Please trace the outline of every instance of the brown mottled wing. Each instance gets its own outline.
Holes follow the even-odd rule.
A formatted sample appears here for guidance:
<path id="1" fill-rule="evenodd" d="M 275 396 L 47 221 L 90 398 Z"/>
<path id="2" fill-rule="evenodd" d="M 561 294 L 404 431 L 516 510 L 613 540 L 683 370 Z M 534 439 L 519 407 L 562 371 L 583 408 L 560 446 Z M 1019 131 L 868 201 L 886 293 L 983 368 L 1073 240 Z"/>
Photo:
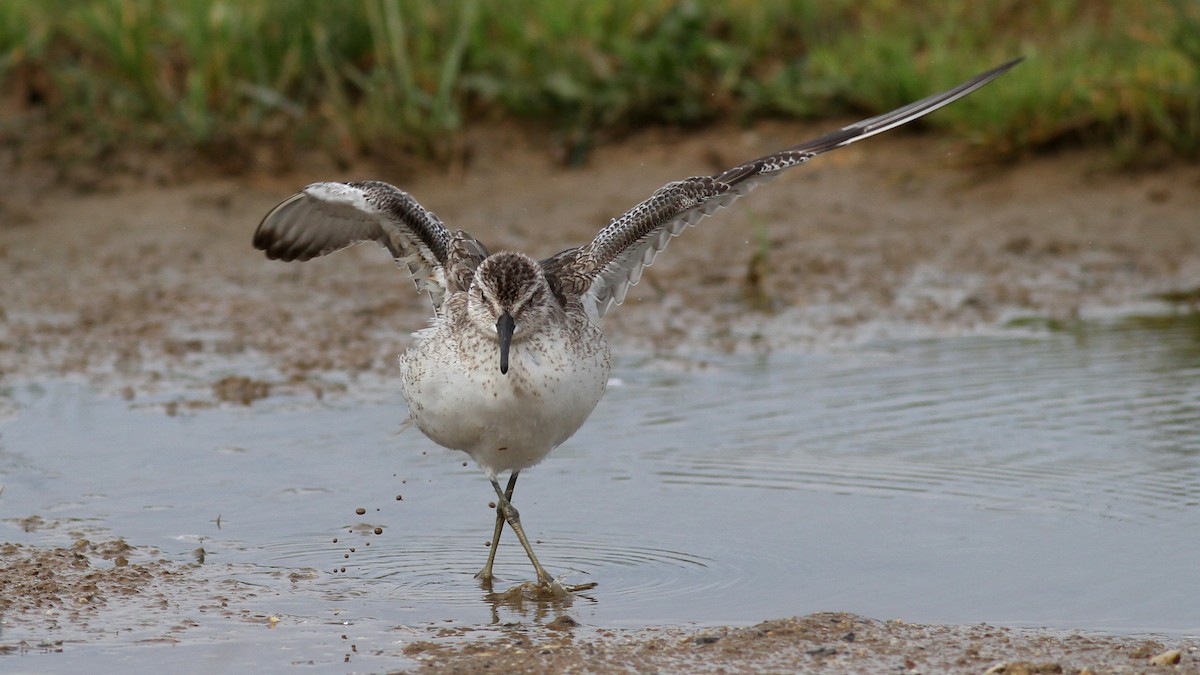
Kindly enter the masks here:
<path id="1" fill-rule="evenodd" d="M 456 292 L 465 290 L 469 287 L 477 268 L 489 255 L 487 248 L 480 242 L 462 230 L 457 230 L 449 245 L 445 274 L 449 292 Z"/>
<path id="2" fill-rule="evenodd" d="M 435 309 L 439 309 L 448 290 L 447 272 L 453 272 L 455 286 L 480 250 L 485 258 L 487 250 L 461 231 L 453 238 L 440 220 L 404 191 L 384 182 L 370 181 L 347 183 L 327 182 L 311 184 L 270 211 L 257 228 L 254 237 L 254 245 L 272 259 L 304 261 L 331 253 L 356 244 L 373 241 L 388 249 L 398 264 L 409 270 L 419 291 L 427 291 Z M 452 259 L 452 252 L 464 252 L 464 259 Z"/>
<path id="3" fill-rule="evenodd" d="M 592 277 L 583 273 L 583 269 L 579 264 L 579 256 L 584 247 L 572 247 L 540 261 L 541 266 L 552 291 L 561 303 L 565 304 L 569 301 L 568 294 L 573 298 L 580 298 L 585 295 L 591 283 Z M 593 321 L 598 321 L 600 317 L 595 313 L 595 304 L 589 301 L 583 306 Z"/>
<path id="4" fill-rule="evenodd" d="M 977 76 L 949 90 L 733 168 L 714 176 L 688 178 L 668 184 L 601 230 L 590 244 L 579 249 L 570 249 L 547 260 L 564 292 L 581 296 L 597 316 L 602 316 L 614 305 L 622 302 L 630 285 L 637 283 L 643 271 L 672 238 L 701 219 L 728 205 L 755 187 L 776 177 L 784 170 L 801 164 L 818 155 L 878 134 L 914 120 L 965 96 L 995 79 L 1021 61 L 1017 59 Z"/>

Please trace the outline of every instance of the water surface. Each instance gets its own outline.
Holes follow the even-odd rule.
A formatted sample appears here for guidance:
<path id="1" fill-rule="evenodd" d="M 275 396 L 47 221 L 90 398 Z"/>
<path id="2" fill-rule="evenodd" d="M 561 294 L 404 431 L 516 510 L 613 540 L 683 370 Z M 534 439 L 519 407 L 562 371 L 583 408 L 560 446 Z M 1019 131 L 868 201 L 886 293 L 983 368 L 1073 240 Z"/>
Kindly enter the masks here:
<path id="1" fill-rule="evenodd" d="M 112 399 L 78 384 L 51 382 L 15 389 L 22 412 L 0 428 L 0 540 L 65 547 L 81 532 L 156 548 L 164 559 L 192 564 L 191 581 L 162 589 L 163 607 L 109 603 L 109 632 L 64 624 L 51 633 L 18 622 L 4 625 L 0 643 L 65 638 L 63 654 L 0 657 L 35 670 L 123 666 L 205 668 L 227 663 L 342 663 L 355 643 L 358 667 L 385 669 L 405 643 L 443 627 L 481 627 L 506 622 L 542 623 L 565 613 L 587 627 L 737 623 L 830 610 L 917 622 L 972 623 L 1200 635 L 1195 591 L 1200 584 L 1200 319 L 1186 316 L 1076 325 L 1066 330 L 875 344 L 830 354 L 620 360 L 609 393 L 579 434 L 520 480 L 514 502 L 549 571 L 600 585 L 568 606 L 490 601 L 472 576 L 484 562 L 493 519 L 491 486 L 465 455 L 439 449 L 413 429 L 395 436 L 404 412 L 398 390 L 388 402 L 274 396 L 255 404 L 166 414 L 154 402 Z M 531 579 L 529 565 L 509 532 L 498 554 L 499 587 Z M 25 532 L 17 521 L 33 514 L 55 525 Z"/>

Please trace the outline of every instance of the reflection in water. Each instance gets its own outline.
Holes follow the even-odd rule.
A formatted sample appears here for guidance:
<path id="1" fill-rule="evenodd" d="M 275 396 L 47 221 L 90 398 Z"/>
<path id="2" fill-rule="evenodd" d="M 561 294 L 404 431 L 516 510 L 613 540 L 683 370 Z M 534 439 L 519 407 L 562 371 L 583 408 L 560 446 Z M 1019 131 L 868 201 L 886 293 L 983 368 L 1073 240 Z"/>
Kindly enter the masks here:
<path id="1" fill-rule="evenodd" d="M 511 586 L 506 589 L 494 589 L 491 582 L 482 582 L 483 601 L 491 606 L 491 624 L 500 624 L 505 614 L 514 614 L 522 616 L 538 625 L 545 625 L 561 617 L 577 602 L 597 602 L 596 598 L 586 592 L 573 593 L 565 591 L 558 593 L 550 592 L 537 587 L 532 581 Z"/>

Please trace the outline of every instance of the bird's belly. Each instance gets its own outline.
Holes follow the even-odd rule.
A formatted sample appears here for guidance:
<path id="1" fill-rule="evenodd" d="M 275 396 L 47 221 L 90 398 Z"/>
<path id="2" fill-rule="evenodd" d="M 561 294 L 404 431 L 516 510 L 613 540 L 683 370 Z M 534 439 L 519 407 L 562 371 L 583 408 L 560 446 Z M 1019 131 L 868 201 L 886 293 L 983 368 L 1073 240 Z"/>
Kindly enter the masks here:
<path id="1" fill-rule="evenodd" d="M 562 340 L 527 339 L 512 345 L 508 374 L 499 371 L 499 351 L 493 340 L 480 340 L 465 350 L 450 349 L 444 343 L 439 350 L 424 341 L 401 356 L 405 397 L 417 428 L 440 446 L 466 451 L 490 476 L 508 470 L 520 470 L 540 462 L 552 449 L 569 438 L 584 423 L 604 393 L 610 370 L 610 355 L 602 336 L 596 343 L 567 349 Z"/>

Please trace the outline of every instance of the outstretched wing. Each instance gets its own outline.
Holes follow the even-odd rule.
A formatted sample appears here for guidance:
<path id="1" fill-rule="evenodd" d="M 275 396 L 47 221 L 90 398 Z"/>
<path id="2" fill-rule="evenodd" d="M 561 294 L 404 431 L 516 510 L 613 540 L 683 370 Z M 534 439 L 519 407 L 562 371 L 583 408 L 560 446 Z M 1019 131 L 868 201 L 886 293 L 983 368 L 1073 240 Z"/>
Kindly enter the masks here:
<path id="1" fill-rule="evenodd" d="M 442 222 L 407 193 L 387 183 L 369 181 L 348 183 L 326 182 L 311 184 L 270 211 L 259 225 L 254 236 L 254 245 L 272 259 L 304 261 L 331 253 L 356 244 L 373 241 L 388 249 L 397 262 L 412 274 L 418 290 L 427 292 L 435 308 L 439 309 L 446 294 L 463 286 L 461 276 L 466 275 L 466 284 L 487 251 L 478 242 L 460 231 L 453 238 Z"/>
<path id="2" fill-rule="evenodd" d="M 714 176 L 689 178 L 669 183 L 602 229 L 589 245 L 560 253 L 550 259 L 558 277 L 556 281 L 568 292 L 582 296 L 589 310 L 595 310 L 595 316 L 603 316 L 613 304 L 621 304 L 630 285 L 637 283 L 643 271 L 672 238 L 701 219 L 728 205 L 755 187 L 776 177 L 784 170 L 804 163 L 818 155 L 876 135 L 916 119 L 959 99 L 992 81 L 1021 61 L 1017 59 L 977 76 L 951 89 L 886 113 L 738 166 Z"/>

